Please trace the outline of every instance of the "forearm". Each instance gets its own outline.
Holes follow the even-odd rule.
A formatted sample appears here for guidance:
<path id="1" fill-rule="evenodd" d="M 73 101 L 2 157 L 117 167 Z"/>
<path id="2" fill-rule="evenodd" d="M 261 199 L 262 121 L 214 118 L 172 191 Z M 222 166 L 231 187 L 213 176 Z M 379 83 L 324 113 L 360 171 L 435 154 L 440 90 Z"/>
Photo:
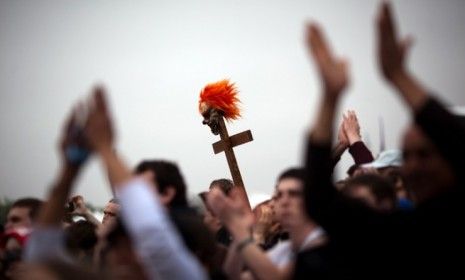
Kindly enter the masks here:
<path id="1" fill-rule="evenodd" d="M 347 150 L 348 146 L 344 143 L 337 142 L 339 143 L 333 148 L 332 153 L 332 161 L 333 169 L 340 160 L 343 153 Z"/>
<path id="2" fill-rule="evenodd" d="M 121 186 L 117 186 L 118 194 L 121 205 L 121 213 L 123 221 L 127 228 L 137 252 L 141 258 L 145 269 L 152 279 L 205 279 L 206 275 L 197 259 L 188 251 L 168 217 L 166 211 L 159 201 L 157 196 L 150 185 L 141 179 L 134 179 Z"/>
<path id="3" fill-rule="evenodd" d="M 322 97 L 322 102 L 315 120 L 315 123 L 313 127 L 310 132 L 310 136 L 312 140 L 316 143 L 331 143 L 332 139 L 332 132 L 335 115 L 335 112 L 337 108 L 338 99 L 328 96 L 331 94 L 324 94 Z"/>
<path id="4" fill-rule="evenodd" d="M 314 143 L 313 139 L 309 139 L 307 145 L 306 149 L 305 168 L 307 177 L 305 183 L 304 196 L 305 194 L 305 203 L 308 215 L 322 225 L 325 221 L 328 214 L 329 209 L 327 209 L 336 196 L 337 191 L 332 183 L 332 174 L 331 151 L 329 143 L 322 144 Z"/>
<path id="5" fill-rule="evenodd" d="M 354 160 L 355 164 L 360 165 L 358 164 L 363 164 L 371 162 L 375 159 L 374 158 L 371 152 L 362 141 L 358 141 L 354 143 L 349 147 L 349 152 Z"/>
<path id="6" fill-rule="evenodd" d="M 238 254 L 237 249 L 237 243 L 235 242 L 231 244 L 230 244 L 226 258 L 223 265 L 223 269 L 226 274 L 227 274 L 229 280 L 230 279 L 240 279 L 241 277 L 241 273 L 244 266 L 244 263 L 240 255 Z"/>
<path id="7" fill-rule="evenodd" d="M 84 213 L 84 218 L 89 222 L 97 226 L 101 225 L 101 222 L 94 216 L 90 210 L 87 210 L 85 214 Z"/>
<path id="8" fill-rule="evenodd" d="M 110 146 L 105 146 L 98 149 L 98 153 L 107 171 L 108 178 L 112 188 L 116 188 L 123 185 L 131 179 L 132 175 L 131 171 L 121 159 L 117 155 Z"/>
<path id="9" fill-rule="evenodd" d="M 37 222 L 38 225 L 45 227 L 61 225 L 62 218 L 65 213 L 64 206 L 66 202 L 71 191 L 72 186 L 79 172 L 79 169 L 74 167 L 64 166 L 61 170 L 57 179 L 50 190 L 49 198 L 40 211 L 39 216 Z"/>
<path id="10" fill-rule="evenodd" d="M 274 264 L 271 261 L 264 251 L 256 244 L 250 244 L 241 250 L 240 254 L 244 262 L 249 269 L 252 273 L 257 279 L 285 279 L 287 278 L 284 271 L 283 271 Z"/>
<path id="11" fill-rule="evenodd" d="M 395 88 L 399 91 L 404 100 L 412 110 L 412 111 L 416 112 L 422 108 L 425 103 L 428 99 L 428 95 L 427 92 L 419 82 L 409 73 L 405 71 L 400 71 L 392 77 L 391 82 Z"/>

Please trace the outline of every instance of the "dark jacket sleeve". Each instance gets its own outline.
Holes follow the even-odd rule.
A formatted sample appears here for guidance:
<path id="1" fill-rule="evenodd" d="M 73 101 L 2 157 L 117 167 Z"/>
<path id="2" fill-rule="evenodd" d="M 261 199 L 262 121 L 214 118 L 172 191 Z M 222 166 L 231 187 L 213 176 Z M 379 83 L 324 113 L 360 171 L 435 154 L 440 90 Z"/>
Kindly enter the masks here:
<path id="1" fill-rule="evenodd" d="M 382 215 L 359 201 L 348 198 L 337 191 L 332 181 L 332 168 L 331 149 L 330 144 L 323 144 L 313 143 L 310 139 L 307 144 L 307 148 L 305 156 L 305 162 L 306 178 L 304 191 L 306 211 L 309 216 L 319 224 L 331 235 L 345 235 L 347 239 L 350 235 L 365 236 L 375 228 L 379 228 L 383 221 Z"/>
<path id="2" fill-rule="evenodd" d="M 324 145 L 313 144 L 309 139 L 306 149 L 305 165 L 306 175 L 305 198 L 307 213 L 314 219 L 318 221 L 324 221 L 327 213 L 329 210 L 329 205 L 335 198 L 336 194 L 336 190 L 332 183 L 332 174 L 333 166 L 331 158 L 331 148 L 330 144 Z"/>
<path id="3" fill-rule="evenodd" d="M 431 97 L 420 110 L 415 115 L 415 123 L 420 126 L 446 160 L 450 163 L 457 178 L 459 180 L 458 185 L 464 185 L 465 181 L 465 125 L 461 123 L 458 117 L 453 115 L 442 106 L 438 101 Z"/>
<path id="4" fill-rule="evenodd" d="M 349 152 L 354 160 L 355 164 L 359 165 L 372 162 L 374 158 L 371 152 L 366 146 L 363 141 L 358 141 L 349 146 Z"/>

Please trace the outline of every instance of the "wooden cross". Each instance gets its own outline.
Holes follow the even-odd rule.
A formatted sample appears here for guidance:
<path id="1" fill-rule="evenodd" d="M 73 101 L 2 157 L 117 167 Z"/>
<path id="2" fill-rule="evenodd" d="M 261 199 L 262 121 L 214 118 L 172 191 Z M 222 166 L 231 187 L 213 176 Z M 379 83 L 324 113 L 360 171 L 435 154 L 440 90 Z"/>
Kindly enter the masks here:
<path id="1" fill-rule="evenodd" d="M 220 141 L 216 142 L 212 145 L 215 155 L 221 152 L 225 153 L 226 157 L 233 181 L 234 185 L 237 187 L 242 198 L 247 204 L 250 209 L 250 205 L 239 168 L 236 159 L 233 149 L 235 147 L 242 144 L 253 141 L 252 132 L 249 130 L 236 134 L 230 137 L 227 130 L 223 117 L 219 117 L 219 132 L 221 139 Z"/>

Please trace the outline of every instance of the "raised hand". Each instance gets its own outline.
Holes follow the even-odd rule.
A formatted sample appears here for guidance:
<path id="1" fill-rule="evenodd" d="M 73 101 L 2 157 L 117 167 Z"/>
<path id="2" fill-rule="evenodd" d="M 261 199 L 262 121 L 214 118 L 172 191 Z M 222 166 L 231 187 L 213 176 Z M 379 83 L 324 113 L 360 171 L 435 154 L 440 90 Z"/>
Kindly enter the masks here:
<path id="1" fill-rule="evenodd" d="M 377 20 L 378 28 L 378 54 L 381 70 L 386 79 L 391 80 L 391 81 L 401 74 L 406 71 L 405 66 L 405 58 L 412 41 L 410 36 L 400 41 L 396 33 L 396 29 L 389 3 L 383 2 L 380 9 Z"/>
<path id="2" fill-rule="evenodd" d="M 346 147 L 350 145 L 349 140 L 344 129 L 345 116 L 343 116 L 343 121 L 340 125 L 338 131 L 338 145 L 342 146 L 343 147 L 348 148 Z"/>
<path id="3" fill-rule="evenodd" d="M 73 215 L 83 216 L 83 217 L 87 215 L 88 211 L 88 210 L 84 202 L 84 200 L 82 196 L 78 195 L 71 198 L 68 203 L 72 204 L 74 209 L 73 210 L 71 213 Z"/>
<path id="4" fill-rule="evenodd" d="M 307 45 L 315 61 L 320 74 L 320 77 L 323 83 L 325 93 L 328 97 L 337 98 L 342 91 L 346 88 L 349 82 L 347 66 L 347 62 L 343 59 L 337 58 L 333 55 L 324 37 L 324 35 L 320 28 L 315 24 L 310 24 L 307 28 L 307 33 L 306 37 L 307 41 Z"/>
<path id="5" fill-rule="evenodd" d="M 397 36 L 395 26 L 391 12 L 390 6 L 387 2 L 383 2 L 380 8 L 377 20 L 378 32 L 378 54 L 380 67 L 384 76 L 398 91 L 409 106 L 409 107 L 415 111 L 420 109 L 429 98 L 426 88 L 413 77 L 406 68 L 405 63 L 405 58 L 412 40 L 408 37 L 400 42 Z"/>
<path id="6" fill-rule="evenodd" d="M 343 128 L 348 140 L 350 145 L 351 145 L 361 140 L 360 129 L 360 128 L 357 117 L 354 111 L 350 110 L 346 112 L 348 113 L 344 116 Z"/>
<path id="7" fill-rule="evenodd" d="M 251 229 L 253 224 L 254 218 L 252 213 L 244 203 L 240 196 L 238 195 L 236 190 L 232 190 L 229 197 L 225 196 L 221 190 L 217 189 L 212 189 L 207 196 L 207 203 L 217 217 L 225 224 L 236 240 L 244 238 L 251 235 Z"/>
<path id="8" fill-rule="evenodd" d="M 106 100 L 105 95 L 104 89 L 100 87 L 96 87 L 92 95 L 92 102 L 89 107 L 89 114 L 85 128 L 85 132 L 86 138 L 90 145 L 94 150 L 99 151 L 105 148 L 112 148 L 114 135 L 113 132 L 112 123 Z"/>
<path id="9" fill-rule="evenodd" d="M 63 167 L 68 168 L 78 169 L 87 159 L 90 154 L 89 148 L 84 136 L 83 129 L 82 118 L 84 115 L 84 107 L 82 103 L 78 103 L 73 109 L 68 117 L 62 130 L 61 136 L 59 142 L 59 149 L 60 155 L 63 165 Z"/>

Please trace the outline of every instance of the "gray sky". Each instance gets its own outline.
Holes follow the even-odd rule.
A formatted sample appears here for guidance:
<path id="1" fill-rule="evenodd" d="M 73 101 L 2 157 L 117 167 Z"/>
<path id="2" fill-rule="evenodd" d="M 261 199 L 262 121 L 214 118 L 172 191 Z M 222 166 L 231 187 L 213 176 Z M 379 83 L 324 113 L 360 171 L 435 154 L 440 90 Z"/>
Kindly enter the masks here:
<path id="1" fill-rule="evenodd" d="M 384 119 L 387 134 L 386 143 L 388 148 L 398 147 L 399 137 L 408 120 L 406 108 L 381 79 L 376 66 L 373 22 L 379 1 L 360 0 L 330 1 L 326 0 L 206 1 L 38 1 L 0 0 L 0 7 L 0 142 L 0 197 L 16 198 L 28 195 L 43 197 L 57 170 L 56 142 L 61 125 L 72 104 L 87 93 L 94 83 L 100 82 L 107 86 L 118 131 L 117 147 L 132 166 L 145 158 L 163 158 L 173 160 L 180 165 L 192 193 L 204 190 L 212 179 L 230 176 L 224 155 L 214 155 L 210 144 L 218 140 L 201 122 L 197 109 L 198 94 L 205 84 L 229 77 L 237 85 L 243 105 L 243 118 L 229 125 L 230 135 L 251 128 L 255 141 L 235 149 L 248 192 L 271 194 L 277 176 L 283 169 L 300 164 L 304 132 L 313 119 L 319 96 L 319 82 L 303 42 L 305 22 L 314 19 L 323 25 L 336 53 L 350 59 L 352 83 L 340 109 L 355 109 L 358 113 L 363 136 L 375 154 L 379 151 L 378 118 Z M 420 79 L 450 105 L 464 105 L 465 33 L 465 1 L 414 0 L 393 2 L 402 34 L 413 34 L 415 42 L 408 63 Z M 102 205 L 111 197 L 99 163 L 93 159 L 80 178 L 76 191 L 94 204 Z M 339 166 L 342 172 L 352 163 L 346 154 Z"/>

